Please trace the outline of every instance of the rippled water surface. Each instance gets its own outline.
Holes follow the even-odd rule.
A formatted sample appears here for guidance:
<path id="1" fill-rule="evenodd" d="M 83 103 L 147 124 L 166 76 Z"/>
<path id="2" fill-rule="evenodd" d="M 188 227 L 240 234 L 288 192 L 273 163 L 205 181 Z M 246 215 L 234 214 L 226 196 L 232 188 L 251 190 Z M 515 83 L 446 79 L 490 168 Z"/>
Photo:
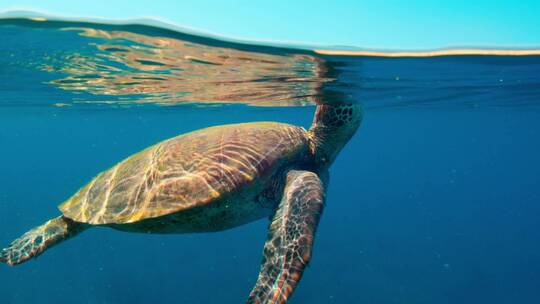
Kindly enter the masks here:
<path id="1" fill-rule="evenodd" d="M 56 206 L 96 175 L 124 158 L 159 141 L 202 127 L 238 122 L 272 120 L 309 127 L 316 104 L 344 100 L 358 102 L 366 109 L 364 123 L 332 166 L 327 205 L 317 234 L 314 257 L 290 303 L 539 303 L 540 276 L 540 56 L 449 56 L 426 58 L 398 58 L 323 56 L 308 50 L 240 44 L 143 25 L 111 25 L 81 22 L 36 21 L 27 19 L 0 19 L 0 245 L 5 245 L 25 231 L 58 214 Z M 123 233 L 107 229 L 92 229 L 53 249 L 37 259 L 12 269 L 0 264 L 0 303 L 175 303 L 243 303 L 256 280 L 268 222 L 264 220 L 220 233 L 185 235 L 151 235 Z"/>

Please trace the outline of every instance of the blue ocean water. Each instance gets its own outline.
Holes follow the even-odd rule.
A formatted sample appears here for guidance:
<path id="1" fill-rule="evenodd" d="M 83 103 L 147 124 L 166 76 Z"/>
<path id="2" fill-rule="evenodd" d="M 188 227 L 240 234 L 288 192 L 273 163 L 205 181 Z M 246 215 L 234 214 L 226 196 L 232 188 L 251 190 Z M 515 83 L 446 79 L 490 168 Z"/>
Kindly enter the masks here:
<path id="1" fill-rule="evenodd" d="M 318 56 L 308 51 L 233 44 L 145 26 L 125 26 L 8 19 L 0 21 L 0 245 L 5 246 L 27 230 L 58 214 L 57 206 L 98 173 L 130 155 L 161 140 L 207 126 L 249 121 L 275 120 L 310 127 L 315 103 L 344 99 L 360 102 L 366 111 L 362 126 L 332 166 L 327 203 L 317 234 L 313 259 L 290 303 L 539 303 L 540 293 L 540 119 L 540 56 L 454 56 L 427 58 L 395 58 Z M 109 229 L 92 229 L 15 268 L 0 265 L 0 303 L 243 303 L 257 278 L 268 221 L 261 221 L 219 233 L 172 235 L 129 234 Z"/>

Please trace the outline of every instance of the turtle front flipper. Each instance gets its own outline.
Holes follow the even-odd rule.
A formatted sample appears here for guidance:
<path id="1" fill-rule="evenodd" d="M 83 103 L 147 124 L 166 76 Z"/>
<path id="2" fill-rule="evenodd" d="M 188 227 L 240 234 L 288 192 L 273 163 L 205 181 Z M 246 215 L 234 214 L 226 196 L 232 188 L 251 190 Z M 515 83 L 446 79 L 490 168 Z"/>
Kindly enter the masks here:
<path id="1" fill-rule="evenodd" d="M 75 222 L 74 221 L 63 216 L 62 216 L 49 220 L 44 224 L 29 231 L 11 243 L 10 246 L 4 249 L 0 253 L 0 262 L 4 262 L 10 265 L 15 265 L 20 264 L 30 259 L 39 255 L 44 251 L 49 248 L 77 234 L 86 229 L 87 225 Z"/>
<path id="2" fill-rule="evenodd" d="M 250 295 L 247 303 L 269 304 L 286 303 L 293 292 L 303 273 L 304 269 L 310 260 L 315 232 L 323 209 L 324 199 L 324 188 L 320 179 L 315 173 L 307 171 L 290 171 L 287 176 L 283 197 L 270 225 L 268 238 L 265 244 L 261 269 L 257 282 Z"/>

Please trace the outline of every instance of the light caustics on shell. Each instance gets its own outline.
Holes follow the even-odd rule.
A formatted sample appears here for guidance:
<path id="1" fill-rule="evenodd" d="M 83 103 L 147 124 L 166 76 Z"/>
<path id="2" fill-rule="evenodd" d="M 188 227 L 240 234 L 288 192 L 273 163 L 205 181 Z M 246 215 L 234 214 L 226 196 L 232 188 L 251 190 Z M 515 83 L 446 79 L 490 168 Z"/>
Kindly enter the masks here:
<path id="1" fill-rule="evenodd" d="M 313 56 L 302 54 L 274 54 L 245 51 L 224 47 L 211 46 L 173 38 L 151 36 L 125 31 L 109 31 L 90 28 L 62 28 L 67 31 L 78 31 L 80 35 L 91 39 L 90 45 L 95 48 L 92 54 L 72 53 L 52 64 L 42 65 L 43 70 L 68 74 L 65 78 L 53 80 L 52 83 L 63 89 L 86 92 L 97 95 L 114 96 L 117 103 L 121 101 L 147 103 L 174 104 L 187 102 L 206 103 L 243 103 L 262 106 L 278 106 L 301 105 L 315 103 L 322 83 L 330 80 L 321 76 L 324 68 L 320 60 Z"/>
<path id="2" fill-rule="evenodd" d="M 268 178 L 281 162 L 289 161 L 304 150 L 306 145 L 305 130 L 294 126 L 269 122 L 245 123 L 240 130 L 237 125 L 213 127 L 178 136 L 148 148 L 132 156 L 99 175 L 91 182 L 59 207 L 65 215 L 77 221 L 93 224 L 129 223 L 170 214 L 197 206 L 205 205 L 221 197 L 226 197 L 237 189 L 254 186 L 252 181 Z"/>

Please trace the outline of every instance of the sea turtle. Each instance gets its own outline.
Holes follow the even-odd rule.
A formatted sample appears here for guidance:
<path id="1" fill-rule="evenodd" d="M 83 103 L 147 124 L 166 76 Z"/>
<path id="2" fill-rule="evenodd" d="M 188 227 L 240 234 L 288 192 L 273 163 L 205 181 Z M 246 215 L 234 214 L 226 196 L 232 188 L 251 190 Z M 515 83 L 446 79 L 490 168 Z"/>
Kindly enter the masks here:
<path id="1" fill-rule="evenodd" d="M 139 152 L 101 173 L 60 206 L 61 216 L 54 218 L 24 234 L 0 252 L 0 261 L 14 266 L 39 255 L 47 249 L 93 226 L 105 226 L 124 231 L 151 233 L 185 233 L 219 231 L 248 223 L 264 217 L 272 217 L 267 240 L 264 247 L 260 275 L 246 303 L 286 303 L 293 291 L 311 257 L 314 236 L 323 208 L 329 166 L 360 125 L 363 113 L 357 104 L 318 104 L 310 130 L 278 122 L 255 122 L 217 126 L 199 130 L 166 140 Z"/>

